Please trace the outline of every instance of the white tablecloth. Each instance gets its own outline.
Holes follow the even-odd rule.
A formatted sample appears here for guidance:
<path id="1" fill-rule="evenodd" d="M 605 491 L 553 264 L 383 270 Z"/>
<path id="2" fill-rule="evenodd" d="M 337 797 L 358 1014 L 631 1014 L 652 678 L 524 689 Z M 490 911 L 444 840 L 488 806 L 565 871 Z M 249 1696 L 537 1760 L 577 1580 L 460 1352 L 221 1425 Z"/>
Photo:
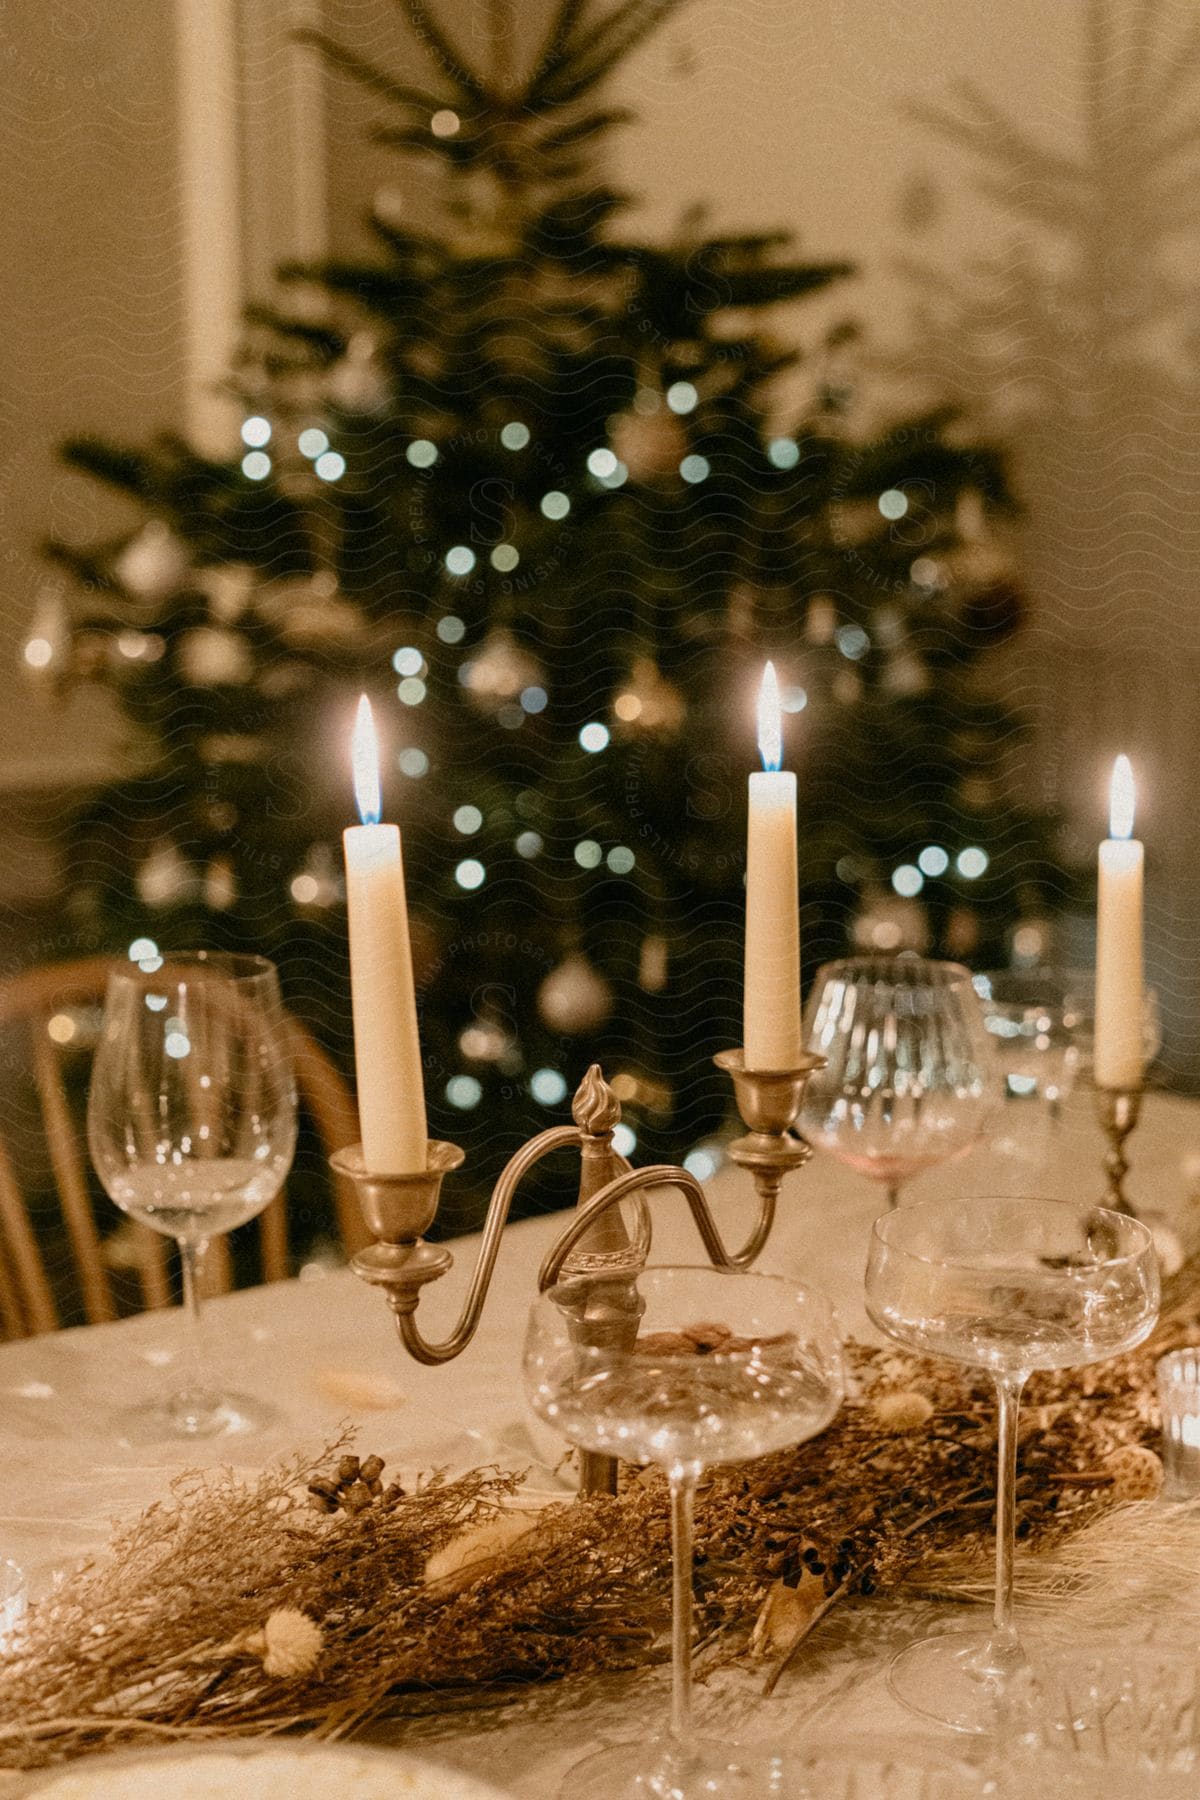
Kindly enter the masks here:
<path id="1" fill-rule="evenodd" d="M 479 1335 L 461 1358 L 440 1368 L 421 1368 L 402 1353 L 384 1300 L 345 1271 L 238 1293 L 210 1305 L 207 1337 L 217 1378 L 269 1402 L 276 1416 L 259 1435 L 188 1446 L 133 1447 L 112 1423 L 117 1408 L 170 1386 L 183 1320 L 161 1313 L 0 1347 L 0 1398 L 4 1451 L 0 1464 L 0 1551 L 24 1565 L 37 1592 L 55 1570 L 106 1542 L 112 1520 L 159 1498 L 180 1467 L 223 1463 L 252 1468 L 299 1444 L 321 1445 L 348 1419 L 358 1424 L 360 1447 L 386 1456 L 392 1468 L 460 1467 L 497 1458 L 522 1467 L 532 1454 L 520 1390 L 519 1349 L 538 1264 L 562 1216 L 510 1226 Z M 426 1740 L 441 1759 L 507 1784 L 525 1800 L 552 1794 L 559 1774 L 592 1743 L 658 1723 L 666 1699 L 665 1671 L 646 1676 L 538 1691 L 516 1708 L 405 1725 L 406 1738 Z M 882 1677 L 887 1653 L 910 1629 L 874 1606 L 829 1623 L 770 1703 L 761 1703 L 755 1677 L 726 1671 L 700 1697 L 701 1729 L 753 1737 L 915 1730 L 888 1698 Z M 879 1190 L 820 1156 L 785 1184 L 776 1234 L 759 1264 L 822 1286 L 834 1296 L 849 1334 L 871 1336 L 861 1303 L 861 1275 L 870 1220 L 881 1207 Z M 912 1198 L 943 1191 L 1038 1192 L 1078 1199 L 1099 1195 L 1101 1142 L 1087 1096 L 1079 1096 L 1055 1128 L 1037 1103 L 1009 1103 L 994 1147 L 913 1183 Z M 1140 1204 L 1180 1213 L 1200 1186 L 1200 1107 L 1155 1095 L 1132 1142 L 1131 1193 Z M 655 1196 L 655 1261 L 702 1261 L 682 1200 L 668 1191 Z M 457 1311 L 476 1240 L 455 1244 L 456 1268 L 421 1300 L 426 1334 L 439 1336 Z M 751 1212 L 747 1179 L 727 1168 L 709 1186 L 714 1206 L 731 1242 L 743 1237 Z M 1179 1635 L 1196 1630 L 1181 1601 Z"/>

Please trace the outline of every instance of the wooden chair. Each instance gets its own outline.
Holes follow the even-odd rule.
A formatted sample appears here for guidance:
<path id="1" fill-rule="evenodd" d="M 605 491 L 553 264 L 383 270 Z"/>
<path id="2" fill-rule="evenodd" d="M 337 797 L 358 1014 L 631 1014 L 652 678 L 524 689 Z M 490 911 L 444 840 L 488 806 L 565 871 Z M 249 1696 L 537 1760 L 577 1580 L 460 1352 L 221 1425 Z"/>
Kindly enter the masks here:
<path id="1" fill-rule="evenodd" d="M 94 1215 L 85 1147 L 64 1080 L 65 1059 L 86 1054 L 94 1039 L 88 1023 L 98 1024 L 112 959 L 100 956 L 33 968 L 0 982 L 0 1029 L 13 1035 L 29 1059 L 45 1151 L 86 1318 L 90 1324 L 117 1317 L 112 1277 L 115 1266 L 135 1273 L 144 1307 L 169 1305 L 168 1239 L 146 1226 L 127 1220 L 103 1241 Z M 14 1338 L 57 1329 L 61 1321 L 8 1138 L 16 1112 L 6 1104 L 0 1112 L 0 1338 Z M 299 1102 L 307 1110 L 326 1155 L 358 1137 L 357 1112 L 349 1091 L 327 1055 L 295 1017 L 287 1018 Z M 288 1276 L 286 1187 L 259 1218 L 261 1269 L 266 1282 Z M 343 1246 L 349 1254 L 369 1240 L 351 1183 L 333 1177 L 336 1217 Z M 224 1292 L 233 1284 L 227 1238 L 218 1237 L 211 1244 L 204 1283 L 206 1292 Z"/>

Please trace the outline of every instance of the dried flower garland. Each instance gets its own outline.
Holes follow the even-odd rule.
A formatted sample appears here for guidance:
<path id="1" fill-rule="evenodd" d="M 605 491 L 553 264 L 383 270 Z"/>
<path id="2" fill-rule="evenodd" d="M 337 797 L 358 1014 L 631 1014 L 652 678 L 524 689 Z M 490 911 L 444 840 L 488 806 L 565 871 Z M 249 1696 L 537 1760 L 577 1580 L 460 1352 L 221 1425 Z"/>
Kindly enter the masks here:
<path id="1" fill-rule="evenodd" d="M 428 1709 L 432 1690 L 445 1706 L 482 1703 L 517 1684 L 644 1665 L 661 1658 L 669 1603 L 669 1509 L 660 1475 L 630 1472 L 620 1495 L 515 1515 L 505 1511 L 519 1478 L 488 1468 L 403 1491 L 374 1456 L 360 1459 L 341 1441 L 314 1458 L 294 1458 L 249 1483 L 232 1476 L 188 1476 L 32 1611 L 22 1639 L 0 1662 L 0 1767 L 24 1767 L 126 1742 L 289 1730 L 342 1735 L 386 1714 Z M 967 1592 L 988 1575 L 995 1455 L 995 1409 L 989 1383 L 954 1366 L 852 1345 L 853 1398 L 819 1440 L 758 1462 L 711 1472 L 698 1499 L 696 1601 L 710 1662 L 764 1658 L 768 1692 L 810 1632 L 832 1608 L 851 1598 L 918 1588 Z M 1195 1269 L 1186 1301 L 1169 1310 L 1153 1340 L 1136 1353 L 1089 1369 L 1035 1378 L 1023 1420 L 1017 1497 L 1018 1532 L 1037 1567 L 1120 1504 L 1152 1496 L 1161 1481 L 1153 1364 L 1166 1347 L 1200 1338 Z"/>

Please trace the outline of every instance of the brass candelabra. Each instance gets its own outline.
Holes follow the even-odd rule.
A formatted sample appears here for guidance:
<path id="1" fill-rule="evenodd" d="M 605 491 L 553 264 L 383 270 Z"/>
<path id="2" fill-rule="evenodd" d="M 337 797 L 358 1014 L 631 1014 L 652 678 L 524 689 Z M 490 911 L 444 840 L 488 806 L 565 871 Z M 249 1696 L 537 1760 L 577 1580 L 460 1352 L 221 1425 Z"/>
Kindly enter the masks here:
<path id="1" fill-rule="evenodd" d="M 1132 1088 L 1111 1088 L 1097 1087 L 1095 1091 L 1097 1115 L 1107 1141 L 1107 1148 L 1103 1161 L 1106 1183 L 1103 1206 L 1129 1216 L 1138 1216 L 1124 1191 L 1124 1178 L 1130 1165 L 1124 1151 L 1126 1142 L 1138 1123 L 1144 1089 L 1139 1086 Z"/>
<path id="2" fill-rule="evenodd" d="M 574 1326 L 581 1343 L 631 1346 L 642 1310 L 636 1282 L 651 1249 L 652 1223 L 647 1196 L 671 1187 L 683 1195 L 711 1264 L 728 1270 L 749 1268 L 770 1236 L 783 1177 L 809 1160 L 810 1146 L 792 1131 L 810 1075 L 823 1065 L 823 1058 L 806 1054 L 795 1068 L 781 1071 L 746 1070 L 741 1048 L 722 1053 L 714 1060 L 732 1078 L 739 1112 L 749 1131 L 730 1146 L 730 1158 L 751 1173 L 757 1200 L 756 1218 L 744 1244 L 734 1252 L 725 1245 L 700 1182 L 683 1167 L 665 1164 L 634 1168 L 611 1145 L 621 1106 L 597 1065 L 592 1064 L 574 1096 L 571 1126 L 554 1127 L 527 1141 L 506 1164 L 491 1194 L 477 1255 L 457 1322 L 442 1341 L 430 1341 L 416 1320 L 422 1288 L 449 1272 L 454 1258 L 447 1247 L 428 1243 L 424 1236 L 436 1217 L 443 1179 L 464 1161 L 464 1150 L 450 1142 L 430 1141 L 425 1171 L 402 1175 L 382 1175 L 366 1169 L 359 1144 L 332 1157 L 334 1169 L 353 1180 L 373 1242 L 352 1258 L 356 1275 L 383 1290 L 405 1349 L 419 1362 L 439 1365 L 463 1352 L 478 1328 L 513 1199 L 524 1177 L 543 1158 L 563 1148 L 576 1148 L 581 1161 L 578 1203 L 541 1264 L 538 1286 L 543 1290 L 565 1277 L 587 1285 L 587 1297 Z M 587 1451 L 581 1455 L 580 1489 L 585 1493 L 616 1492 L 616 1461 Z M 629 1223 L 618 1209 L 629 1202 Z"/>

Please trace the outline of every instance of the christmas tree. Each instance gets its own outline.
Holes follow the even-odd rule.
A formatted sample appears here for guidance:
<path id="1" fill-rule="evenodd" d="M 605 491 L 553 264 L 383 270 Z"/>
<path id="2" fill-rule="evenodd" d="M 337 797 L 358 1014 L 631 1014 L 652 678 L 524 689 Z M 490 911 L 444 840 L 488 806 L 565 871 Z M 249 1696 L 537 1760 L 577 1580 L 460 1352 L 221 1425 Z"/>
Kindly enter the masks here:
<path id="1" fill-rule="evenodd" d="M 389 752 L 386 810 L 403 828 L 432 1133 L 465 1142 L 478 1190 L 523 1137 L 560 1118 L 586 1062 L 601 1059 L 626 1108 L 624 1148 L 679 1159 L 718 1127 L 729 1095 L 710 1055 L 739 1040 L 746 774 L 755 766 L 754 699 L 765 658 L 776 660 L 788 715 L 786 756 L 799 775 L 805 969 L 846 948 L 917 945 L 990 963 L 1006 960 L 1013 928 L 1050 905 L 1047 822 L 1007 791 L 1005 755 L 1020 722 L 981 685 L 981 660 L 1019 626 L 1022 604 L 995 524 L 1011 509 L 1000 456 L 942 411 L 855 433 L 852 329 L 833 334 L 807 371 L 774 330 L 778 312 L 849 273 L 796 258 L 786 235 L 708 235 L 694 218 L 667 244 L 622 232 L 627 200 L 603 179 L 601 151 L 623 115 L 600 98 L 606 79 L 678 0 L 562 1 L 540 53 L 517 77 L 472 65 L 422 0 L 405 3 L 441 74 L 435 89 L 412 84 L 318 39 L 327 57 L 380 98 L 383 136 L 402 157 L 434 158 L 443 179 L 441 228 L 419 231 L 375 212 L 371 261 L 283 267 L 277 304 L 252 308 L 234 382 L 246 409 L 239 457 L 214 463 L 171 438 L 135 450 L 77 441 L 66 456 L 144 506 L 144 524 L 121 543 L 49 546 L 87 591 L 69 610 L 43 609 L 26 650 L 46 680 L 106 682 L 137 733 L 139 768 L 78 824 L 72 902 L 96 942 L 250 944 L 279 961 L 291 1002 L 343 1052 L 349 1035 L 338 832 L 351 813 L 346 747 L 356 693 L 371 693 Z M 782 372 L 807 390 L 797 418 L 777 416 Z"/>

